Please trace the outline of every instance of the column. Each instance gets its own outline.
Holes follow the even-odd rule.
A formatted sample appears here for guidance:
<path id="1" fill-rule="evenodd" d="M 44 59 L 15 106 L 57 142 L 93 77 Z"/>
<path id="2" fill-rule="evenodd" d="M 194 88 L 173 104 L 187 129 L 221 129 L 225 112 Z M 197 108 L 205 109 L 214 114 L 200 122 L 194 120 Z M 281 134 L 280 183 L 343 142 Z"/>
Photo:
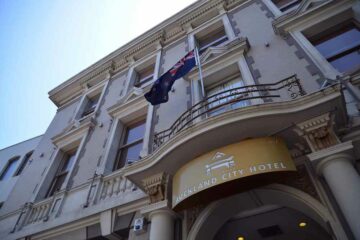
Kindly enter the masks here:
<path id="1" fill-rule="evenodd" d="M 175 215 L 174 214 L 171 210 L 165 209 L 159 209 L 161 210 L 156 210 L 150 213 L 149 217 L 151 221 L 150 236 L 149 240 L 170 240 L 174 239 L 174 219 Z"/>
<path id="2" fill-rule="evenodd" d="M 332 192 L 356 239 L 360 239 L 360 177 L 353 164 L 354 163 L 354 159 L 352 155 L 352 146 L 351 142 L 345 142 L 309 155 L 310 160 L 318 162 L 317 167 L 317 172 L 324 177 Z"/>

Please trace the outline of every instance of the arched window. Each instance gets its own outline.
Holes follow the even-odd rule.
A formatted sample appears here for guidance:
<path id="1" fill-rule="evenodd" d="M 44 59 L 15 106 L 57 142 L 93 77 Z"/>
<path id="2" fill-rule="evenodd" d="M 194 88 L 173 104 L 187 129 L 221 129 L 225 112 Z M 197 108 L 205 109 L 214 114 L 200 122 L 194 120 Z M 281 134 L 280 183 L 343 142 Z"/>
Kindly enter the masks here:
<path id="1" fill-rule="evenodd" d="M 32 155 L 33 151 L 30 152 L 25 155 L 25 156 L 23 161 L 22 161 L 20 166 L 16 172 L 15 176 L 16 176 L 20 175 L 27 164 L 29 160 Z"/>
<path id="2" fill-rule="evenodd" d="M 16 170 L 18 162 L 19 162 L 20 157 L 18 156 L 9 160 L 5 168 L 2 172 L 0 177 L 0 181 L 8 179 L 13 176 Z"/>

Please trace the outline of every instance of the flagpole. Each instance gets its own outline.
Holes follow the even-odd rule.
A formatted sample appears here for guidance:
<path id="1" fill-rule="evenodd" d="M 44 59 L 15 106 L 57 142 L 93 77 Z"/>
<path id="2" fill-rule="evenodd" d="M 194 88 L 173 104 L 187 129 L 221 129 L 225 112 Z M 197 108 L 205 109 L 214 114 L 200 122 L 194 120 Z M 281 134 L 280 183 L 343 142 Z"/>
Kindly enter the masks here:
<path id="1" fill-rule="evenodd" d="M 199 77 L 201 85 L 202 96 L 204 100 L 205 97 L 205 91 L 203 79 L 202 72 L 201 64 L 198 48 L 199 47 L 195 46 L 195 55 L 196 63 L 198 67 Z"/>

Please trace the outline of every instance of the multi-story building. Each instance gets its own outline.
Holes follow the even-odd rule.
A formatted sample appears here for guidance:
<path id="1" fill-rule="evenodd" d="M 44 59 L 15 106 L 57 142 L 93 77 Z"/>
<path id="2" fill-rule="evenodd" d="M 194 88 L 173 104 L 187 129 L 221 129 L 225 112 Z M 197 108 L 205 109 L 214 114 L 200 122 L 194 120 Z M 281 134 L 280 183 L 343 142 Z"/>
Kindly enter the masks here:
<path id="1" fill-rule="evenodd" d="M 50 91 L 50 99 L 59 107 L 55 117 L 42 137 L 0 151 L 1 160 L 0 193 L 0 239 L 148 239 L 152 240 L 263 239 L 360 239 L 360 178 L 359 174 L 360 140 L 359 117 L 360 53 L 360 2 L 353 0 L 199 0 Z M 150 105 L 143 96 L 151 87 L 153 82 L 195 46 L 199 46 L 203 84 L 197 67 L 184 77 L 176 81 L 169 93 L 169 102 L 154 106 Z M 33 149 L 31 156 L 26 154 Z"/>

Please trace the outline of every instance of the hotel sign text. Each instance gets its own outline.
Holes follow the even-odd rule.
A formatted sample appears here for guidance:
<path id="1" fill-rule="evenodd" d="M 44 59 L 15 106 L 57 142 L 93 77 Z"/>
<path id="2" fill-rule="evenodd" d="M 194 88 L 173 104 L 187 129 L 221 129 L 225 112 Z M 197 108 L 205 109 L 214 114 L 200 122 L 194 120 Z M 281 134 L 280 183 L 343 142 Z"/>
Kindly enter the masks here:
<path id="1" fill-rule="evenodd" d="M 174 176 L 173 181 L 173 192 L 172 205 L 174 207 L 184 200 L 200 192 L 223 183 L 235 180 L 249 176 L 273 172 L 297 171 L 285 144 L 281 139 L 272 137 L 264 137 L 255 139 L 247 140 L 220 148 L 207 153 L 191 161 L 180 168 Z"/>

